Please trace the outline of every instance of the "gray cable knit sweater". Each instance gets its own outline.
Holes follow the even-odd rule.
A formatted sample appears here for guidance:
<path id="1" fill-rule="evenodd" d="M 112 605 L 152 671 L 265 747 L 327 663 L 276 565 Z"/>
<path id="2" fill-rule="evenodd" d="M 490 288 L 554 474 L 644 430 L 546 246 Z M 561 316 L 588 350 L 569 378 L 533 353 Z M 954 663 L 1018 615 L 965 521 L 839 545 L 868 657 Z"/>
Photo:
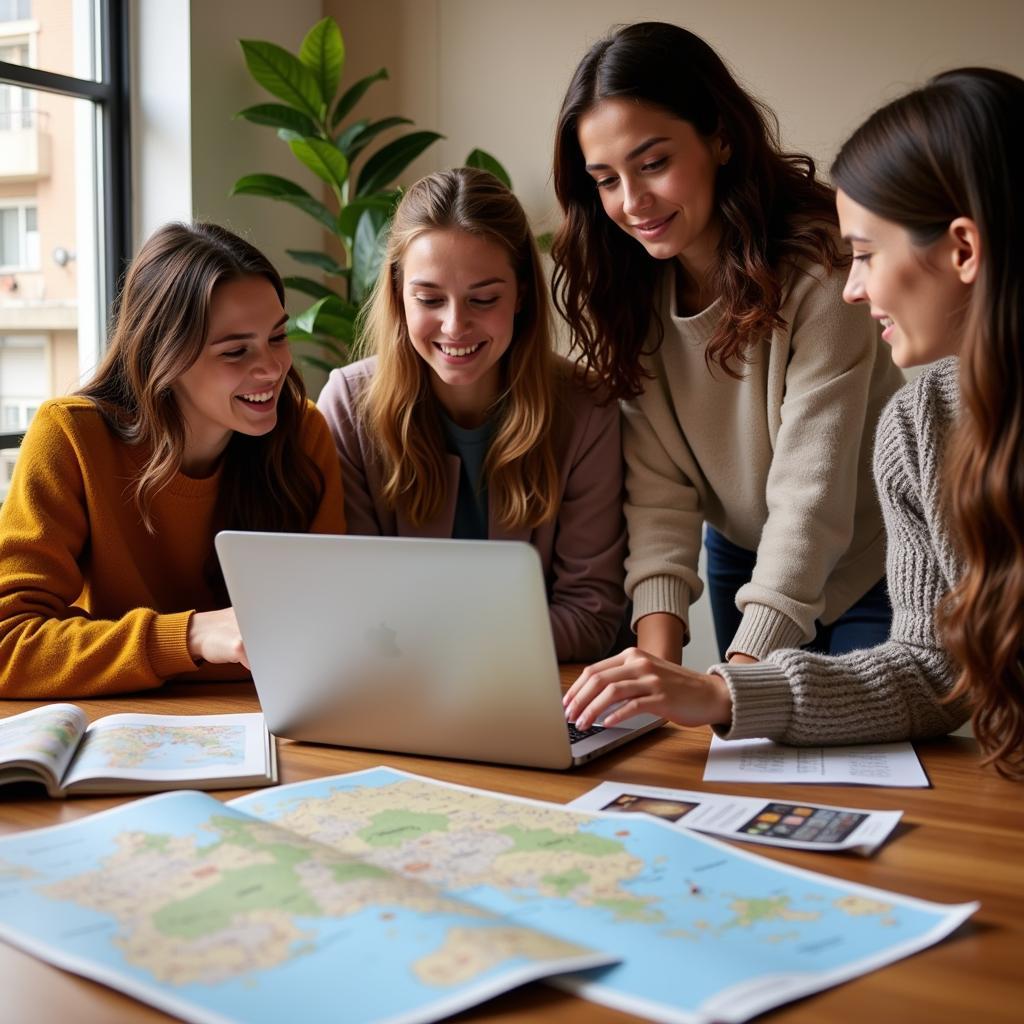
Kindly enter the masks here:
<path id="1" fill-rule="evenodd" d="M 956 416 L 959 402 L 958 361 L 952 357 L 937 364 L 895 394 L 879 420 L 874 453 L 874 473 L 887 531 L 887 578 L 894 615 L 890 639 L 882 645 L 832 658 L 799 650 L 778 650 L 756 665 L 714 665 L 711 670 L 726 679 L 733 697 L 732 728 L 717 730 L 726 739 L 764 737 L 794 745 L 808 745 L 898 741 L 946 734 L 965 722 L 970 710 L 965 700 L 944 703 L 958 673 L 936 636 L 934 614 L 937 604 L 959 576 L 959 566 L 941 517 L 940 462 L 945 437 Z"/>

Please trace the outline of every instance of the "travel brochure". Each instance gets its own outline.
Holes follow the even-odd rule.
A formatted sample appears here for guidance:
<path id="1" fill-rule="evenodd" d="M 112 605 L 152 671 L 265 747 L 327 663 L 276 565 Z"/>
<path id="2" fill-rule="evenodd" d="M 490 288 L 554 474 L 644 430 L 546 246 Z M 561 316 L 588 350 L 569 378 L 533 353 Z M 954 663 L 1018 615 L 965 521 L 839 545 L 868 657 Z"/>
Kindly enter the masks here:
<path id="1" fill-rule="evenodd" d="M 977 909 L 977 904 L 939 905 L 780 864 L 647 815 L 586 811 L 449 784 L 382 767 L 263 791 L 224 804 L 195 791 L 160 795 L 64 824 L 0 839 L 0 936 L 52 963 L 117 988 L 192 1022 L 328 1019 L 393 1024 L 436 1020 L 529 980 L 544 978 L 585 998 L 661 1022 L 736 1022 L 908 956 L 944 938 Z"/>
<path id="2" fill-rule="evenodd" d="M 821 805 L 803 801 L 758 798 L 621 783 L 608 781 L 601 784 L 567 805 L 579 809 L 651 815 L 678 827 L 741 841 L 821 852 L 847 850 L 865 855 L 873 854 L 895 828 L 902 816 L 902 811 L 879 811 Z"/>
<path id="3" fill-rule="evenodd" d="M 51 797 L 85 794 L 148 792 L 178 788 L 202 789 L 243 788 L 272 784 L 277 781 L 276 747 L 261 714 L 174 715 L 114 714 L 99 719 L 90 725 L 84 712 L 73 704 L 55 703 L 0 720 L 0 783 L 31 782 L 43 783 Z"/>

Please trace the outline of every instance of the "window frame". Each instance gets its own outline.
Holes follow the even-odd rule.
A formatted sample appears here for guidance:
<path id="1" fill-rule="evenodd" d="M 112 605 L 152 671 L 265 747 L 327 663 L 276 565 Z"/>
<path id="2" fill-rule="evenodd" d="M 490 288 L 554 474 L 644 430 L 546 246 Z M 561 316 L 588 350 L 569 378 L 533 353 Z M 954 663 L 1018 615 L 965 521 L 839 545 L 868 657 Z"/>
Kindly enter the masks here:
<path id="1" fill-rule="evenodd" d="M 131 250 L 131 190 L 129 25 L 128 0 L 95 0 L 98 14 L 98 40 L 101 62 L 99 82 L 0 61 L 0 83 L 45 91 L 94 102 L 99 115 L 102 194 L 100 198 L 103 245 L 102 260 L 103 282 L 102 305 L 109 311 L 113 306 Z M 0 448 L 18 447 L 24 433 L 0 433 Z"/>

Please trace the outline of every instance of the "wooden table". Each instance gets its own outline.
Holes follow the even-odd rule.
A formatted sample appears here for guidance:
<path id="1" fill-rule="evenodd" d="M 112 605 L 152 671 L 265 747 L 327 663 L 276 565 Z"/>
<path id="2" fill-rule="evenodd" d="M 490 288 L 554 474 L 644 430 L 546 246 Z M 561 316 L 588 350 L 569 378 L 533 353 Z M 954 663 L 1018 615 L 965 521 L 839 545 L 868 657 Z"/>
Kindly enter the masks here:
<path id="1" fill-rule="evenodd" d="M 704 789 L 875 809 L 898 808 L 906 811 L 895 835 L 874 857 L 757 848 L 762 855 L 820 872 L 942 903 L 981 900 L 981 910 L 948 940 L 903 961 L 762 1016 L 773 1024 L 881 1024 L 886 1021 L 929 1022 L 995 1022 L 1024 1020 L 1024 784 L 1007 782 L 990 770 L 979 770 L 976 743 L 965 738 L 917 743 L 917 749 L 934 787 L 928 790 L 811 786 L 741 786 L 701 782 L 710 732 L 669 726 L 572 772 L 550 772 L 278 742 L 282 784 L 385 764 L 442 780 L 557 802 L 569 801 L 605 779 L 699 790 Z M 150 1024 L 170 1018 L 113 990 L 60 971 L 0 943 L 0 1022 L 72 1021 L 76 1024 Z M 558 1020 L 560 1024 L 619 1024 L 636 1019 L 535 983 L 459 1016 L 456 1020 L 523 1024 Z M 190 714 L 258 711 L 254 689 L 249 684 L 177 684 L 145 697 L 77 701 L 91 718 L 122 711 Z M 119 798 L 78 798 L 64 801 L 39 798 L 37 789 L 10 786 L 0 799 L 0 834 L 69 821 L 122 802 Z M 17 714 L 40 702 L 14 701 L 0 703 L 0 715 Z M 239 792 L 216 793 L 227 800 Z"/>

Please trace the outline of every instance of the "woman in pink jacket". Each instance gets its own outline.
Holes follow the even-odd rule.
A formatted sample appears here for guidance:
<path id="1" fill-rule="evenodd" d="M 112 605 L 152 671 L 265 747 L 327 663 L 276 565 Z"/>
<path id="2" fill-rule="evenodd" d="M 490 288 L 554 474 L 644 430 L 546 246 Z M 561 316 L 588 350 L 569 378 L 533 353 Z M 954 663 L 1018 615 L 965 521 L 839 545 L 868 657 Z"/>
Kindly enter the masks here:
<path id="1" fill-rule="evenodd" d="M 537 548 L 545 573 L 555 648 L 560 661 L 590 660 L 608 653 L 624 616 L 624 534 L 619 413 L 571 363 L 553 354 L 546 290 L 535 245 L 524 212 L 512 193 L 488 173 L 464 168 L 432 174 L 409 188 L 395 214 L 385 257 L 363 327 L 371 357 L 332 372 L 318 403 L 330 426 L 341 461 L 348 526 L 351 533 L 466 539 L 523 540 Z"/>

